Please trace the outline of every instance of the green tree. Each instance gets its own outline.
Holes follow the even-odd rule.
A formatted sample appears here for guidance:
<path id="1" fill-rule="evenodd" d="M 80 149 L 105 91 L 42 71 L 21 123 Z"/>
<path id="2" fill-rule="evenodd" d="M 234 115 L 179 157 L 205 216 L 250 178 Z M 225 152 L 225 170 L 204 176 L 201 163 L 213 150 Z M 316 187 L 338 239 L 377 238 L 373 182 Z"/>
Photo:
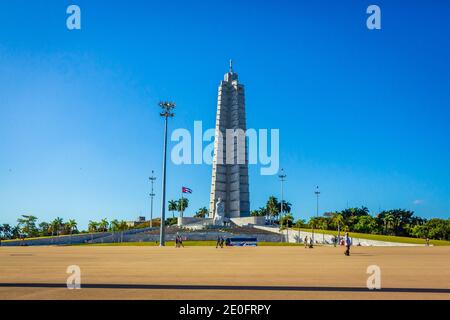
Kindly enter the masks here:
<path id="1" fill-rule="evenodd" d="M 183 217 L 184 213 L 184 211 L 188 208 L 189 204 L 189 199 L 185 198 L 181 198 L 177 203 L 177 210 L 180 214 L 180 217 Z"/>
<path id="2" fill-rule="evenodd" d="M 176 218 L 167 218 L 165 222 L 165 225 L 168 226 L 172 226 L 177 225 L 178 221 L 178 219 Z"/>
<path id="3" fill-rule="evenodd" d="M 394 235 L 400 236 L 404 236 L 408 235 L 407 233 L 407 229 L 410 224 L 411 224 L 412 218 L 414 214 L 412 211 L 400 209 L 396 209 L 390 211 L 394 218 L 394 222 L 393 227 Z"/>
<path id="4" fill-rule="evenodd" d="M 283 201 L 283 211 L 286 213 L 291 213 L 292 208 L 292 204 L 291 203 L 284 200 Z M 281 207 L 281 202 L 279 202 L 279 209 L 278 209 L 280 213 L 282 212 Z"/>
<path id="5" fill-rule="evenodd" d="M 325 217 L 320 217 L 320 216 L 318 217 L 314 217 L 310 218 L 310 222 L 309 223 L 310 227 L 318 228 L 323 230 L 327 230 L 329 225 L 329 219 Z"/>
<path id="6" fill-rule="evenodd" d="M 208 209 L 205 207 L 201 208 L 200 208 L 195 215 L 196 218 L 205 218 L 208 214 Z"/>
<path id="7" fill-rule="evenodd" d="M 345 229 L 346 225 L 345 226 L 345 221 L 343 215 L 340 213 L 336 212 L 331 214 L 331 218 L 330 225 L 334 230 L 340 230 Z"/>
<path id="8" fill-rule="evenodd" d="M 257 216 L 255 217 L 262 216 L 266 217 L 268 214 L 267 209 L 266 207 L 262 207 L 257 210 L 255 210 L 251 212 L 251 216 Z"/>
<path id="9" fill-rule="evenodd" d="M 61 229 L 63 225 L 63 219 L 59 217 L 55 218 L 50 224 L 52 233 L 52 237 L 54 235 L 59 236 Z"/>
<path id="10" fill-rule="evenodd" d="M 14 239 L 20 238 L 21 234 L 20 235 L 20 230 L 19 226 L 14 226 L 13 228 L 12 226 L 11 233 L 11 238 Z"/>
<path id="11" fill-rule="evenodd" d="M 251 211 L 250 215 L 253 217 L 258 217 L 259 215 L 259 210 L 254 210 L 252 211 Z"/>
<path id="12" fill-rule="evenodd" d="M 434 219 L 430 219 L 426 224 L 426 226 L 428 230 L 428 237 L 432 239 L 443 240 L 447 240 L 450 233 L 449 224 L 447 220 L 435 218 Z"/>
<path id="13" fill-rule="evenodd" d="M 285 215 L 280 219 L 280 225 L 281 227 L 286 226 L 291 227 L 293 226 L 294 218 L 292 214 L 289 213 Z"/>
<path id="14" fill-rule="evenodd" d="M 384 234 L 387 235 L 393 233 L 394 217 L 390 212 L 386 211 L 382 211 L 378 216 L 378 218 L 381 222 L 384 230 Z"/>
<path id="15" fill-rule="evenodd" d="M 308 227 L 306 221 L 302 219 L 298 219 L 295 223 L 294 227 L 295 226 L 297 228 L 304 228 Z"/>
<path id="16" fill-rule="evenodd" d="M 429 238 L 429 234 L 427 225 L 416 225 L 411 228 L 410 234 L 415 237 L 425 239 L 425 238 Z"/>
<path id="17" fill-rule="evenodd" d="M 19 229 L 22 234 L 28 237 L 33 237 L 38 236 L 38 230 L 36 226 L 37 217 L 30 215 L 23 215 L 17 220 Z"/>
<path id="18" fill-rule="evenodd" d="M 271 196 L 268 201 L 266 205 L 266 209 L 268 214 L 270 218 L 271 223 L 273 223 L 273 220 L 280 215 L 280 205 L 277 198 L 273 196 Z"/>
<path id="19" fill-rule="evenodd" d="M 2 239 L 7 240 L 12 238 L 12 229 L 11 225 L 7 224 L 2 224 L 4 225 L 0 226 L 0 239 Z"/>
<path id="20" fill-rule="evenodd" d="M 44 237 L 46 236 L 50 236 L 52 232 L 51 229 L 51 225 L 47 222 L 41 222 L 38 227 L 38 229 L 39 235 Z"/>
<path id="21" fill-rule="evenodd" d="M 98 232 L 99 227 L 99 223 L 91 220 L 92 221 L 89 221 L 88 227 L 88 231 L 92 233 Z"/>
<path id="22" fill-rule="evenodd" d="M 121 231 L 125 231 L 129 229 L 128 225 L 126 221 L 122 220 L 122 222 L 121 220 L 118 226 L 118 230 Z"/>
<path id="23" fill-rule="evenodd" d="M 98 225 L 98 231 L 101 232 L 107 232 L 109 227 L 109 223 L 107 219 L 105 218 L 101 220 Z"/>
<path id="24" fill-rule="evenodd" d="M 427 222 L 426 219 L 421 218 L 419 217 L 413 216 L 411 219 L 410 223 L 405 226 L 405 228 L 407 235 L 413 236 L 417 237 L 416 236 L 414 232 L 414 228 L 416 230 L 420 229 L 418 227 L 422 226 Z"/>
<path id="25" fill-rule="evenodd" d="M 360 216 L 357 221 L 357 222 L 353 227 L 352 231 L 363 233 L 377 233 L 378 229 L 378 225 L 376 219 L 371 216 Z"/>
<path id="26" fill-rule="evenodd" d="M 115 232 L 119 231 L 120 227 L 120 222 L 116 219 L 115 219 L 111 221 L 109 225 L 109 229 L 111 232 Z"/>
<path id="27" fill-rule="evenodd" d="M 368 216 L 369 214 L 369 210 L 368 208 L 363 206 L 364 207 L 358 208 L 348 208 L 341 211 L 340 213 L 343 217 L 345 222 L 345 225 L 352 231 L 353 227 L 358 221 L 360 216 Z"/>
<path id="28" fill-rule="evenodd" d="M 178 201 L 174 200 L 170 200 L 168 203 L 168 209 L 171 213 L 172 211 L 172 218 L 176 217 L 174 215 L 175 210 L 176 211 L 178 211 Z"/>
<path id="29" fill-rule="evenodd" d="M 78 225 L 76 221 L 77 220 L 71 219 L 66 223 L 66 226 L 68 230 L 70 235 L 72 235 L 75 230 L 77 230 L 77 227 Z"/>

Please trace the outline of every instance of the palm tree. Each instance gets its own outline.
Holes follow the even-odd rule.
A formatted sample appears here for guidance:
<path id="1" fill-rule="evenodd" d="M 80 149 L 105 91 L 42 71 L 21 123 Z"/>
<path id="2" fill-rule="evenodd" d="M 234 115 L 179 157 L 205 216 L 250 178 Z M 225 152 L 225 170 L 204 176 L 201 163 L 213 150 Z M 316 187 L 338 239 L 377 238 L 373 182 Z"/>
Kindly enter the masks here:
<path id="1" fill-rule="evenodd" d="M 11 238 L 15 239 L 20 238 L 20 228 L 17 226 L 15 226 L 11 228 Z"/>
<path id="2" fill-rule="evenodd" d="M 280 206 L 278 201 L 276 197 L 272 196 L 271 196 L 268 201 L 266 207 L 268 213 L 271 219 L 271 223 L 273 222 L 273 218 L 279 215 L 280 211 L 279 210 Z"/>
<path id="3" fill-rule="evenodd" d="M 110 222 L 110 231 L 114 232 L 119 231 L 119 227 L 120 223 L 117 219 L 115 219 Z"/>
<path id="4" fill-rule="evenodd" d="M 72 219 L 70 219 L 65 225 L 65 226 L 68 230 L 70 235 L 70 243 L 72 243 L 72 239 L 73 231 L 77 229 L 77 224 L 76 220 Z"/>
<path id="5" fill-rule="evenodd" d="M 387 213 L 384 217 L 383 222 L 384 220 L 385 230 L 385 234 L 387 234 L 389 229 L 392 228 L 393 225 L 395 220 L 394 216 L 390 213 Z"/>
<path id="6" fill-rule="evenodd" d="M 332 216 L 331 220 L 331 224 L 335 226 L 337 228 L 338 232 L 338 241 L 340 241 L 340 234 L 341 226 L 344 226 L 345 224 L 344 218 L 343 218 L 342 214 L 338 213 L 334 213 Z"/>
<path id="7" fill-rule="evenodd" d="M 107 232 L 109 225 L 109 223 L 107 219 L 105 218 L 101 220 L 98 225 L 98 228 L 100 232 Z"/>
<path id="8" fill-rule="evenodd" d="M 174 219 L 174 212 L 177 211 L 178 206 L 178 202 L 175 200 L 170 200 L 168 204 L 169 204 L 168 206 L 168 210 L 173 213 L 172 214 L 172 215 Z"/>
<path id="9" fill-rule="evenodd" d="M 294 218 L 292 214 L 288 213 L 282 218 L 281 218 L 280 222 L 280 226 L 286 225 L 286 228 L 293 224 Z"/>
<path id="10" fill-rule="evenodd" d="M 63 224 L 63 219 L 59 217 L 58 217 L 51 222 L 52 236 L 54 235 L 59 236 L 59 233 L 61 228 Z"/>
<path id="11" fill-rule="evenodd" d="M 200 208 L 195 215 L 196 218 L 205 218 L 208 214 L 208 209 L 205 207 L 201 208 Z"/>
<path id="12" fill-rule="evenodd" d="M 120 223 L 117 219 L 115 219 L 111 221 L 109 225 L 109 231 L 113 233 L 112 234 L 113 242 L 115 242 L 115 233 L 119 231 Z"/>
<path id="13" fill-rule="evenodd" d="M 259 216 L 260 213 L 259 210 L 255 210 L 251 211 L 250 215 L 253 217 L 255 217 Z"/>
<path id="14" fill-rule="evenodd" d="M 47 222 L 41 222 L 38 226 L 39 228 L 40 236 L 47 236 L 51 235 L 51 225 Z"/>
<path id="15" fill-rule="evenodd" d="M 331 226 L 335 228 L 340 229 L 338 228 L 345 225 L 345 221 L 343 215 L 339 213 L 332 213 L 331 220 Z"/>
<path id="16" fill-rule="evenodd" d="M 185 198 L 181 198 L 177 203 L 177 210 L 180 214 L 180 217 L 183 217 L 184 212 L 187 207 L 188 207 L 189 203 L 189 199 Z"/>
<path id="17" fill-rule="evenodd" d="M 89 232 L 94 233 L 98 231 L 99 223 L 94 221 L 89 221 L 88 228 Z"/>
<path id="18" fill-rule="evenodd" d="M 128 226 L 126 222 L 127 221 L 122 221 L 124 220 L 120 221 L 119 226 L 118 224 L 118 228 L 120 231 L 124 231 L 128 230 Z"/>
<path id="19" fill-rule="evenodd" d="M 0 232 L 2 233 L 2 237 L 5 239 L 10 239 L 12 235 L 12 227 L 8 224 L 3 224 L 0 228 Z"/>
<path id="20" fill-rule="evenodd" d="M 74 230 L 76 230 L 78 225 L 76 221 L 77 220 L 71 219 L 66 223 L 66 225 L 69 230 L 71 236 L 72 235 Z"/>
<path id="21" fill-rule="evenodd" d="M 286 213 L 291 213 L 292 208 L 292 204 L 291 203 L 284 200 L 283 201 L 283 211 Z M 281 201 L 279 204 L 280 209 L 279 207 L 279 209 L 280 214 L 282 210 L 281 209 Z"/>
<path id="22" fill-rule="evenodd" d="M 322 231 L 323 237 L 323 244 L 325 244 L 325 230 L 329 229 L 328 228 L 328 220 L 326 219 L 321 219 L 320 223 L 319 225 L 323 232 Z"/>

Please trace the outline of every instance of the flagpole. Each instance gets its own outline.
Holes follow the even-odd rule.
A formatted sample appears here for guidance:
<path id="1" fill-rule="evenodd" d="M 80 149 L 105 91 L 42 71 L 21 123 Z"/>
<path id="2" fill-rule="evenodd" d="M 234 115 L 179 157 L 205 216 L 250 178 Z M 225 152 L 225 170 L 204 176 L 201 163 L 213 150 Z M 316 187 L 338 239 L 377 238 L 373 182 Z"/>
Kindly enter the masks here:
<path id="1" fill-rule="evenodd" d="M 186 187 L 182 187 L 182 192 L 181 203 L 181 207 L 182 211 L 181 212 L 181 216 L 184 217 L 184 208 L 185 210 L 184 205 L 184 188 Z"/>

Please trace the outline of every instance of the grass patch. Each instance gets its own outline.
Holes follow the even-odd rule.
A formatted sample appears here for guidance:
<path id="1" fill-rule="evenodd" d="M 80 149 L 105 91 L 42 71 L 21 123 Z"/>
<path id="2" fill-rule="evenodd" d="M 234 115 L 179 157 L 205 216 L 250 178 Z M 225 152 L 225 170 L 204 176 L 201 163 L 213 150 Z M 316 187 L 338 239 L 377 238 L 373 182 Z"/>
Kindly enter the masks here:
<path id="1" fill-rule="evenodd" d="M 25 241 L 37 240 L 44 239 L 50 239 L 52 238 L 56 240 L 62 238 L 70 238 L 70 237 L 74 238 L 84 236 L 88 236 L 97 235 L 100 233 L 79 233 L 77 234 L 70 235 L 50 236 L 35 237 L 29 238 L 24 238 L 23 240 Z M 23 239 L 12 239 L 8 240 L 2 240 L 3 243 L 22 241 L 22 240 Z"/>
<path id="2" fill-rule="evenodd" d="M 407 237 L 391 236 L 372 234 L 357 233 L 353 232 L 349 232 L 350 237 L 357 239 L 363 239 L 380 241 L 391 242 L 403 243 L 414 244 L 419 244 L 424 245 L 426 240 L 415 238 Z M 430 240 L 430 244 L 437 246 L 450 246 L 450 241 L 438 240 Z M 324 233 L 324 234 L 337 236 L 339 232 L 331 230 L 321 230 L 315 229 L 316 233 L 320 234 Z M 311 232 L 311 229 L 303 229 L 303 228 L 299 231 Z M 298 231 L 298 228 L 293 228 L 292 231 Z M 344 236 L 345 232 L 341 231 L 341 236 Z"/>

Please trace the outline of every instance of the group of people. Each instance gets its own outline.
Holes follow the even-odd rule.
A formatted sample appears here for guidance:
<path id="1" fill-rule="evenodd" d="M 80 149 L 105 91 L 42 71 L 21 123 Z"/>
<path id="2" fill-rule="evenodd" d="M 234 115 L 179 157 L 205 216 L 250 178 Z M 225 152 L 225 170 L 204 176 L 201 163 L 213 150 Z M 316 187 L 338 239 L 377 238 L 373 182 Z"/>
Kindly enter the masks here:
<path id="1" fill-rule="evenodd" d="M 347 256 L 351 255 L 350 254 L 350 248 L 352 244 L 352 241 L 350 237 L 348 232 L 347 232 L 342 240 L 340 244 L 346 247 L 346 251 L 343 253 Z M 313 248 L 314 244 L 314 241 L 312 237 L 305 236 L 304 242 L 305 248 Z M 338 241 L 339 241 L 337 237 L 335 237 L 334 236 L 333 241 L 335 248 Z"/>
<path id="2" fill-rule="evenodd" d="M 184 249 L 183 241 L 182 237 L 179 235 L 177 235 L 175 239 L 176 248 L 178 248 L 183 247 Z"/>
<path id="3" fill-rule="evenodd" d="M 216 245 L 216 250 L 218 247 L 223 248 L 224 246 L 225 240 L 222 236 L 218 236 L 217 242 Z"/>
<path id="4" fill-rule="evenodd" d="M 314 241 L 312 237 L 310 237 L 306 236 L 304 240 L 305 248 L 313 248 L 314 244 Z"/>

